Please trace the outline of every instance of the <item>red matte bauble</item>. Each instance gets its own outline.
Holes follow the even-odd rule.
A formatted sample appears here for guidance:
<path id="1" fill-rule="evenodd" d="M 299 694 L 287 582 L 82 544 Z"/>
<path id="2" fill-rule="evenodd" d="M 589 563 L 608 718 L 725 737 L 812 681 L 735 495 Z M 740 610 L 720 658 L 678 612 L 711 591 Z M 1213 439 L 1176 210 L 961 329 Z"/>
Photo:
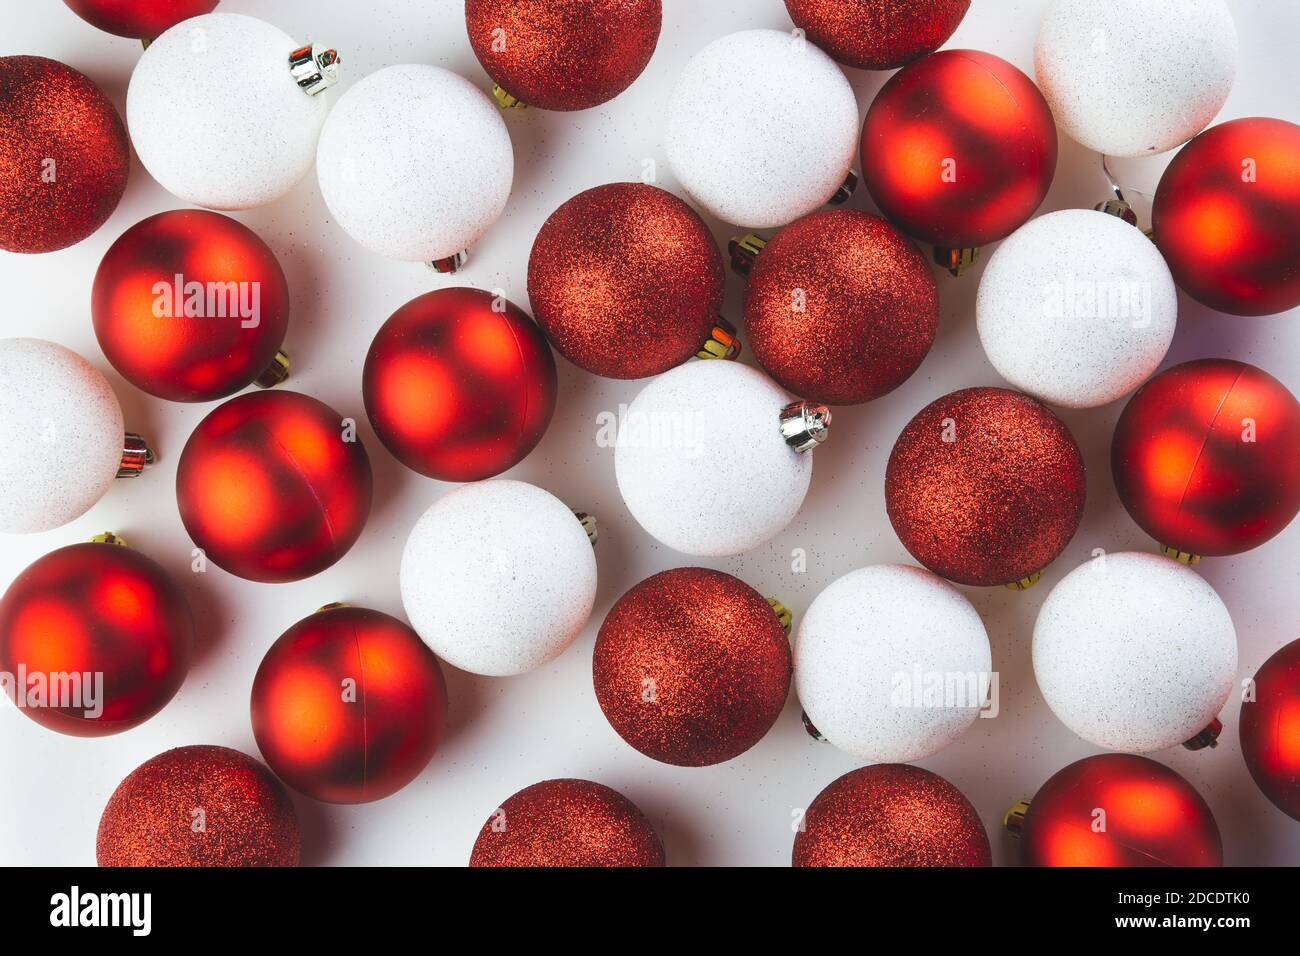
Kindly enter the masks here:
<path id="1" fill-rule="evenodd" d="M 703 568 L 680 568 L 659 573 L 634 586 L 614 604 L 599 631 L 593 654 L 593 677 L 597 700 L 613 728 L 629 744 L 650 758 L 680 766 L 706 766 L 732 759 L 755 745 L 775 723 L 787 698 L 793 665 L 788 637 L 770 603 L 748 585 L 729 574 Z"/>
<path id="2" fill-rule="evenodd" d="M 359 538 L 372 504 L 372 475 L 368 456 L 355 431 L 355 423 L 314 398 L 287 391 L 249 393 L 223 403 L 200 422 L 186 444 L 177 466 L 176 489 L 181 519 L 194 542 L 213 563 L 238 576 L 260 582 L 289 582 L 312 576 L 337 562 Z"/>
<path id="3" fill-rule="evenodd" d="M 696 212 L 682 200 L 660 188 L 638 183 L 613 183 L 589 189 L 564 203 L 546 220 L 534 242 L 528 264 L 528 291 L 534 314 L 554 347 L 575 365 L 600 376 L 628 379 L 657 374 L 687 361 L 708 341 L 722 306 L 725 276 L 721 255 L 709 229 Z"/>
<path id="4" fill-rule="evenodd" d="M 1226 359 L 1204 359 L 1178 365 L 1155 376 L 1131 398 L 1118 421 L 1112 442 L 1111 459 L 1116 491 L 1132 518 L 1163 546 L 1196 555 L 1233 555 L 1259 546 L 1283 530 L 1300 510 L 1300 404 L 1281 382 L 1254 366 Z"/>
<path id="5" fill-rule="evenodd" d="M 99 822 L 96 846 L 97 864 L 103 867 L 259 867 L 299 865 L 301 832 L 288 792 L 262 764 L 241 752 L 220 746 L 198 745 L 171 749 L 143 763 L 126 777 L 111 796 Z"/>
<path id="6" fill-rule="evenodd" d="M 482 828 L 471 852 L 470 867 L 660 867 L 665 865 L 664 847 L 650 822 L 635 804 L 613 789 L 590 781 L 575 779 L 553 779 L 534 784 L 514 794 L 492 813 Z"/>
<path id="7" fill-rule="evenodd" d="M 90 737 L 116 734 L 141 724 L 162 709 L 175 695 L 187 675 L 193 651 L 195 629 L 190 607 L 180 587 L 158 563 L 131 548 L 115 543 L 93 542 L 63 547 L 35 561 L 14 580 L 0 601 L 0 671 L 15 676 L 16 687 L 29 703 L 20 710 L 42 726 L 65 734 Z M 62 697 L 68 675 L 77 675 L 81 691 L 72 698 Z M 42 688 L 39 700 L 31 697 L 36 687 Z"/>
<path id="8" fill-rule="evenodd" d="M 589 109 L 612 99 L 632 84 L 645 68 L 657 46 L 662 16 L 660 0 L 465 0 L 465 15 L 470 44 L 483 67 L 502 91 L 525 104 L 544 109 L 566 111 Z"/>
<path id="9" fill-rule="evenodd" d="M 1057 135 L 1050 109 L 1031 79 L 1011 64 L 995 56 L 972 50 L 945 50 L 923 58 L 895 74 L 878 93 L 865 118 L 861 151 L 863 180 L 883 215 L 910 235 L 945 250 L 978 247 L 1005 237 L 1029 219 L 1048 193 L 1057 160 Z"/>
<path id="10" fill-rule="evenodd" d="M 786 7 L 796 26 L 805 31 L 807 38 L 842 64 L 872 70 L 895 69 L 937 49 L 954 33 L 969 8 L 970 0 L 798 0 L 785 0 Z"/>
<path id="11" fill-rule="evenodd" d="M 1300 639 L 1281 648 L 1268 659 L 1253 678 L 1253 696 L 1242 701 L 1239 731 L 1242 754 L 1250 774 L 1264 795 L 1286 814 L 1300 821 Z"/>
<path id="12" fill-rule="evenodd" d="M 857 404 L 880 397 L 897 387 L 916 370 L 933 344 L 938 329 L 939 307 L 937 286 L 928 264 L 913 243 L 882 219 L 853 209 L 817 211 L 785 227 L 765 245 L 750 269 L 744 303 L 745 334 L 756 360 L 786 389 L 801 398 L 833 405 Z"/>
<path id="13" fill-rule="evenodd" d="M 129 383 L 154 396 L 175 401 L 200 402 L 223 398 L 253 383 L 272 363 L 286 335 L 290 305 L 286 278 L 273 252 L 252 230 L 227 216 L 204 210 L 188 209 L 159 213 L 131 226 L 107 251 L 94 278 L 91 306 L 95 332 L 106 358 Z"/>
<path id="14" fill-rule="evenodd" d="M 1197 867 L 1222 866 L 1223 852 L 1219 830 L 1208 805 L 1192 786 L 1176 772 L 1148 758 L 1129 754 L 1111 753 L 1084 758 L 1064 768 L 1049 779 L 1031 800 L 1020 827 L 1022 862 L 1030 866 L 1121 867 L 1180 866 Z"/>
<path id="15" fill-rule="evenodd" d="M 986 867 L 991 865 L 991 849 L 986 830 L 973 806 L 955 786 L 932 772 L 906 764 L 878 764 L 846 773 L 826 787 L 807 809 L 794 839 L 792 865 L 798 867 Z"/>
<path id="16" fill-rule="evenodd" d="M 1085 499 L 1085 468 L 1080 449 L 1065 425 L 1046 406 L 1023 394 L 1002 388 L 980 387 L 953 392 L 928 405 L 906 425 L 893 447 L 886 470 L 885 491 L 887 514 L 901 542 L 920 563 L 941 576 L 960 584 L 986 586 L 1013 584 L 1032 577 L 1060 554 L 1079 527 Z"/>
<path id="17" fill-rule="evenodd" d="M 1178 285 L 1198 301 L 1218 311 L 1236 315 L 1263 315 L 1283 312 L 1300 306 L 1300 125 L 1273 118 L 1242 118 L 1207 129 L 1181 149 L 1165 171 L 1157 189 L 1152 212 L 1153 235 Z"/>
<path id="18" fill-rule="evenodd" d="M 273 771 L 288 785 L 314 799 L 335 803 L 363 803 L 387 797 L 412 781 L 429 763 L 443 734 L 447 706 L 446 686 L 437 659 L 413 630 L 388 614 L 363 608 L 341 606 L 322 609 L 292 626 L 269 648 L 254 678 L 251 697 L 252 729 L 262 755 Z"/>
<path id="19" fill-rule="evenodd" d="M 103 92 L 85 75 L 58 61 L 36 56 L 0 56 L 0 249 L 21 253 L 43 253 L 65 248 L 89 236 L 109 218 L 125 191 L 130 161 L 128 137 L 120 116 Z"/>
<path id="20" fill-rule="evenodd" d="M 80 17 L 101 30 L 119 36 L 136 39 L 154 39 L 171 27 L 184 20 L 211 12 L 218 5 L 218 0 L 63 0 Z"/>
<path id="21" fill-rule="evenodd" d="M 540 441 L 552 417 L 557 397 L 557 372 L 550 348 L 539 327 L 516 305 L 489 292 L 467 288 L 447 288 L 424 294 L 398 309 L 379 330 L 370 347 L 363 372 L 363 392 L 366 410 L 377 436 L 399 461 L 423 475 L 446 481 L 474 481 L 494 476 L 522 461 Z"/>

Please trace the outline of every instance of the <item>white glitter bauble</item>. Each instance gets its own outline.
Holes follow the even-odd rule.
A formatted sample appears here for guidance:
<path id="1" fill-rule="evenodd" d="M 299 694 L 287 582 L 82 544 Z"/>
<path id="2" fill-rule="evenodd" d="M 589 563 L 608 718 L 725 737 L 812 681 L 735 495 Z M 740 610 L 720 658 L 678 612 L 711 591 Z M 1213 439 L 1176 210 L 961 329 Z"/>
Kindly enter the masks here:
<path id="1" fill-rule="evenodd" d="M 781 435 L 780 414 L 792 399 L 764 374 L 731 360 L 694 360 L 653 378 L 630 404 L 620 427 L 615 452 L 616 479 L 628 510 L 647 532 L 664 544 L 686 554 L 715 556 L 739 554 L 770 540 L 789 524 L 804 500 L 811 479 L 812 453 L 795 451 Z"/>
<path id="2" fill-rule="evenodd" d="M 245 209 L 269 203 L 288 192 L 310 169 L 327 109 L 325 94 L 311 95 L 300 88 L 291 72 L 289 56 L 300 44 L 276 27 L 255 18 L 234 14 L 214 13 L 186 20 L 166 31 L 149 45 L 133 71 L 127 94 L 127 119 L 132 142 L 146 170 L 167 190 L 181 199 L 209 208 L 227 210 Z"/>
<path id="3" fill-rule="evenodd" d="M 818 595 L 802 618 L 794 649 L 794 679 L 797 696 L 809 721 L 828 742 L 857 757 L 880 762 L 904 762 L 925 758 L 951 743 L 975 721 L 990 690 L 992 663 L 988 636 L 976 609 L 954 586 L 926 570 L 906 565 L 876 565 L 853 571 L 835 581 Z"/>
<path id="4" fill-rule="evenodd" d="M 1187 142 L 1214 119 L 1231 91 L 1237 67 L 1238 43 L 1234 22 L 1225 0 L 1055 0 L 1041 23 L 1035 49 L 1036 78 L 1060 129 L 1084 146 L 1107 155 L 1125 157 L 1161 153 Z"/>
<path id="5" fill-rule="evenodd" d="M 122 410 L 111 387 L 103 375 L 79 355 L 60 345 L 35 338 L 0 339 L 0 446 L 6 450 L 0 458 L 0 532 L 29 533 L 53 529 L 80 517 L 104 495 L 117 473 L 123 457 L 125 435 Z"/>
<path id="6" fill-rule="evenodd" d="M 676 83 L 669 106 L 665 145 L 672 170 L 686 191 L 713 216 L 738 227 L 767 228 L 780 227 L 822 206 L 840 188 L 849 172 L 858 146 L 859 116 L 855 96 L 841 68 L 816 46 L 791 34 L 761 28 L 727 35 L 708 45 L 689 61 Z"/>
<path id="7" fill-rule="evenodd" d="M 976 310 L 979 336 L 991 364 L 1008 383 L 1051 404 L 1075 409 L 1108 404 L 1134 390 L 1155 372 L 1170 346 L 1177 318 L 1177 293 L 1170 271 L 1156 246 L 1142 232 L 1117 217 L 1091 210 L 1064 210 L 1033 219 L 1002 242 L 990 260 L 979 285 Z"/>
<path id="8" fill-rule="evenodd" d="M 481 90 L 459 75 L 435 66 L 398 64 L 378 71 L 357 82 L 335 105 L 320 138 L 316 169 L 325 202 L 343 230 L 364 247 L 395 260 L 430 261 L 451 257 L 473 245 L 501 215 L 511 191 L 514 162 L 510 136 L 499 110 Z"/>
<path id="9" fill-rule="evenodd" d="M 499 479 L 464 485 L 446 494 L 424 513 L 410 533 L 400 563 L 400 589 L 409 623 L 441 659 L 463 670 L 487 676 L 510 676 L 530 671 L 554 659 L 567 648 L 584 627 L 595 601 L 597 571 L 593 547 L 581 522 L 569 508 L 545 490 L 523 482 Z"/>
<path id="10" fill-rule="evenodd" d="M 1042 605 L 1034 628 L 1032 660 L 1037 683 L 1049 707 L 1065 725 L 1085 740 L 1109 750 L 1142 753 L 1173 746 L 1194 738 L 1217 717 L 1233 688 L 1237 664 L 1236 633 L 1227 609 L 1213 588 L 1189 567 L 1157 554 L 1125 552 L 1100 556 L 1072 571 L 1053 588 Z"/>

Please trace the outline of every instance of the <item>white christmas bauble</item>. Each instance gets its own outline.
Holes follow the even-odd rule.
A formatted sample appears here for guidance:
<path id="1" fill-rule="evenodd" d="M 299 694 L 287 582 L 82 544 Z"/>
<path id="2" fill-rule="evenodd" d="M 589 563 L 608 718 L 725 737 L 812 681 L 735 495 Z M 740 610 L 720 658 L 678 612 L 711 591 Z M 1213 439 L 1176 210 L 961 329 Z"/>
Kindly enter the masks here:
<path id="1" fill-rule="evenodd" d="M 430 262 L 456 255 L 476 242 L 503 212 L 512 186 L 514 162 L 510 135 L 498 109 L 484 93 L 464 78 L 445 69 L 424 65 L 399 65 L 385 68 L 362 79 L 337 101 L 321 135 L 317 157 L 317 174 L 325 202 L 343 230 L 364 247 L 392 259 Z"/>
<path id="2" fill-rule="evenodd" d="M 1083 739 L 1110 750 L 1140 753 L 1162 749 L 1193 739 L 1217 717 L 1233 687 L 1237 664 L 1236 634 L 1228 610 L 1212 587 L 1187 566 L 1157 554 L 1123 552 L 1099 556 L 1072 571 L 1053 588 L 1041 607 L 1034 629 L 1032 658 L 1037 683 L 1049 707 L 1064 724 Z"/>
<path id="3" fill-rule="evenodd" d="M 1232 16 L 1224 0 L 1055 0 L 1041 23 L 1035 49 L 1036 78 L 1060 128 L 1083 146 L 1107 155 L 1126 157 L 1161 153 L 1187 142 L 1214 119 L 1231 91 L 1237 67 L 1238 41 Z"/>
<path id="4" fill-rule="evenodd" d="M 1113 401 L 1134 390 L 1156 371 L 1173 338 L 1177 315 L 1177 293 L 1170 271 L 1156 246 L 1142 232 L 1117 217 L 1091 210 L 1062 210 L 1033 219 L 1002 242 L 990 260 L 980 282 L 976 308 L 978 333 L 991 364 L 1008 383 L 1050 404 L 1074 408 L 1094 407 Z"/>
<path id="5" fill-rule="evenodd" d="M 812 473 L 812 453 L 795 451 L 781 435 L 781 412 L 792 400 L 781 388 L 756 369 L 728 360 L 694 360 L 655 377 L 634 399 L 621 422 L 615 450 L 616 479 L 627 507 L 639 524 L 656 539 L 683 554 L 715 556 L 739 554 L 770 540 L 788 525 L 805 499 Z"/>
<path id="6" fill-rule="evenodd" d="M 982 621 L 972 604 L 952 585 L 924 569 L 902 565 L 876 565 L 853 571 L 836 580 L 816 597 L 800 623 L 794 650 L 794 679 L 797 696 L 810 723 L 833 745 L 858 757 L 879 762 L 904 762 L 925 758 L 951 743 L 974 722 L 991 692 L 992 666 L 990 643 Z"/>
<path id="7" fill-rule="evenodd" d="M 216 210 L 246 209 L 268 203 L 287 193 L 310 169 L 328 107 L 323 94 L 311 95 L 298 85 L 290 69 L 290 55 L 301 45 L 279 29 L 259 19 L 235 14 L 213 13 L 182 21 L 152 42 L 134 69 L 127 93 L 127 119 L 132 142 L 145 168 L 163 187 L 181 199 Z"/>
<path id="8" fill-rule="evenodd" d="M 565 650 L 584 627 L 595 601 L 597 573 L 593 547 L 581 522 L 569 508 L 545 490 L 521 481 L 498 479 L 464 485 L 446 494 L 424 513 L 410 533 L 400 563 L 400 589 L 409 623 L 441 659 L 463 670 L 487 676 L 506 676 L 524 673 L 549 662 Z"/>
<path id="9" fill-rule="evenodd" d="M 29 533 L 54 529 L 83 515 L 104 495 L 117 473 L 123 457 L 125 433 L 122 410 L 111 387 L 103 375 L 79 355 L 58 344 L 34 338 L 0 339 L 0 447 L 6 450 L 0 457 L 0 532 Z"/>
<path id="10" fill-rule="evenodd" d="M 859 115 L 854 94 L 841 68 L 817 47 L 798 36 L 767 28 L 730 34 L 712 42 L 690 60 L 677 81 L 670 100 L 665 145 L 671 168 L 686 191 L 712 215 L 732 225 L 750 228 L 780 227 L 818 208 L 834 195 L 849 174 L 858 143 Z"/>

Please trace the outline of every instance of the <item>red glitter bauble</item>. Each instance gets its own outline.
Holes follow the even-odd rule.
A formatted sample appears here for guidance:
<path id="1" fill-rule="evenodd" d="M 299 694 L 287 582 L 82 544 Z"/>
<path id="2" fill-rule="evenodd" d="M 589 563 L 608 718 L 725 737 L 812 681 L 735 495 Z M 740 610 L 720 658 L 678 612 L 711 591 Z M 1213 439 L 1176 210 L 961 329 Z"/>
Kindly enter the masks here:
<path id="1" fill-rule="evenodd" d="M 1030 802 L 1019 828 L 1023 864 L 1033 866 L 1118 867 L 1180 866 L 1195 867 L 1222 866 L 1223 854 L 1220 833 L 1209 807 L 1192 786 L 1177 773 L 1146 757 L 1112 753 L 1084 758 L 1062 769 L 1044 784 Z"/>
<path id="2" fill-rule="evenodd" d="M 617 96 L 641 74 L 655 50 L 661 27 L 661 0 L 465 0 L 465 18 L 471 46 L 485 70 L 506 94 L 528 105 L 550 110 L 572 111 L 595 107 Z"/>
<path id="3" fill-rule="evenodd" d="M 89 236 L 108 219 L 124 193 L 129 169 L 129 140 L 119 114 L 100 89 L 84 75 L 59 61 L 33 56 L 0 57 L 0 249 L 21 253 L 42 253 L 65 248 Z"/>
<path id="4" fill-rule="evenodd" d="M 261 754 L 273 771 L 293 788 L 316 799 L 336 803 L 363 803 L 387 797 L 412 781 L 431 760 L 443 733 L 447 703 L 444 679 L 434 654 L 409 627 L 387 614 L 362 608 L 339 606 L 322 609 L 291 627 L 268 650 L 254 678 L 251 699 L 252 728 Z"/>
<path id="5" fill-rule="evenodd" d="M 153 215 L 127 230 L 107 251 L 95 276 L 91 303 L 95 332 L 106 358 L 124 378 L 147 393 L 172 401 L 199 402 L 222 398 L 249 385 L 271 366 L 288 328 L 289 294 L 284 274 L 273 252 L 254 232 L 232 218 L 205 210 L 177 210 Z"/>
<path id="6" fill-rule="evenodd" d="M 363 391 L 367 414 L 379 439 L 403 464 L 424 475 L 446 481 L 473 481 L 492 477 L 522 461 L 540 441 L 554 413 L 557 391 L 557 374 L 550 348 L 538 326 L 514 304 L 475 288 L 447 288 L 422 295 L 404 305 L 387 320 L 373 340 L 364 366 Z"/>
<path id="7" fill-rule="evenodd" d="M 138 39 L 153 39 L 181 21 L 212 12 L 218 4 L 218 0 L 64 0 L 68 7 L 84 20 L 103 31 L 123 37 Z"/>
<path id="8" fill-rule="evenodd" d="M 215 564 L 240 577 L 260 582 L 284 582 L 304 579 L 336 563 L 358 539 L 368 515 L 372 496 L 372 475 L 369 460 L 351 422 L 320 401 L 297 393 L 279 391 L 244 394 L 223 404 L 201 421 L 187 442 L 178 463 L 176 485 L 180 517 L 193 540 Z"/>
<path id="9" fill-rule="evenodd" d="M 475 842 L 469 863 L 470 867 L 658 867 L 666 865 L 663 845 L 647 818 L 630 800 L 611 788 L 590 781 L 574 779 L 556 779 L 533 784 L 510 797 L 488 818 Z"/>
<path id="10" fill-rule="evenodd" d="M 300 854 L 300 832 L 293 806 L 284 788 L 262 764 L 241 752 L 219 746 L 197 745 L 171 749 L 143 763 L 124 779 L 111 796 L 99 823 L 96 847 L 97 863 L 104 867 L 230 867 L 297 866 Z"/>
<path id="11" fill-rule="evenodd" d="M 906 764 L 878 764 L 846 773 L 826 787 L 807 809 L 793 845 L 792 866 L 800 867 L 990 867 L 991 851 L 987 833 L 975 809 L 955 786 L 932 772 Z"/>
<path id="12" fill-rule="evenodd" d="M 615 183 L 592 188 L 563 203 L 545 222 L 533 244 L 528 267 L 528 293 L 536 318 L 557 351 L 581 368 L 606 377 L 629 379 L 657 374 L 685 362 L 708 341 L 723 303 L 725 277 L 721 254 L 706 224 L 685 202 L 658 187 L 634 183 Z"/>
<path id="13" fill-rule="evenodd" d="M 1060 554 L 1079 527 L 1085 499 L 1085 469 L 1079 447 L 1065 425 L 1044 406 L 1028 396 L 1007 389 L 985 387 L 960 390 L 940 398 L 919 412 L 905 427 L 893 447 L 886 470 L 885 494 L 888 516 L 901 542 L 920 563 L 943 577 L 961 584 L 984 586 L 1012 584 L 1032 577 Z"/>
<path id="14" fill-rule="evenodd" d="M 1117 493 L 1133 519 L 1163 546 L 1196 555 L 1234 555 L 1261 545 L 1283 530 L 1300 510 L 1300 404 L 1281 382 L 1254 366 L 1226 359 L 1206 359 L 1181 364 L 1156 375 L 1131 398 L 1118 421 L 1112 443 L 1112 467 Z"/>
<path id="15" fill-rule="evenodd" d="M 883 214 L 910 235 L 944 249 L 974 248 L 1005 237 L 1029 219 L 1048 192 L 1057 161 L 1057 133 L 1048 105 L 1030 78 L 1011 64 L 984 52 L 950 49 L 927 56 L 897 73 L 880 91 L 866 115 L 862 139 L 862 167 L 865 184 Z"/>
<path id="16" fill-rule="evenodd" d="M 1300 639 L 1280 649 L 1269 658 L 1254 677 L 1253 696 L 1242 702 L 1239 730 L 1242 754 L 1251 775 L 1264 795 L 1286 814 L 1300 821 Z"/>
<path id="17" fill-rule="evenodd" d="M 969 8 L 971 0 L 851 0 L 784 0 L 791 18 L 810 40 L 842 64 L 870 70 L 890 70 L 903 66 L 941 46 L 955 31 Z"/>
<path id="18" fill-rule="evenodd" d="M 756 359 L 785 389 L 802 398 L 833 405 L 856 404 L 876 399 L 897 387 L 915 371 L 932 346 L 938 327 L 938 289 L 928 264 L 913 244 L 884 220 L 855 210 L 825 210 L 804 217 L 786 227 L 767 243 L 751 266 L 744 304 L 745 332 Z"/>
<path id="19" fill-rule="evenodd" d="M 15 676 L 15 688 L 28 702 L 21 712 L 49 729 L 75 736 L 102 736 L 121 732 L 141 724 L 162 709 L 175 695 L 189 670 L 194 642 L 194 624 L 190 607 L 180 587 L 157 562 L 119 543 L 93 542 L 63 547 L 35 561 L 14 580 L 0 601 L 0 671 Z M 63 675 L 75 675 L 81 686 L 74 699 L 64 697 Z M 34 707 L 31 695 L 37 687 L 45 688 Z M 66 706 L 54 706 L 58 696 Z"/>
<path id="20" fill-rule="evenodd" d="M 633 587 L 614 604 L 599 631 L 593 654 L 593 679 L 598 702 L 616 732 L 633 747 L 653 759 L 680 766 L 703 766 L 724 762 L 748 750 L 764 736 L 778 718 L 789 692 L 792 664 L 788 637 L 771 605 L 747 584 L 723 572 L 700 568 L 680 568 L 656 574 Z"/>

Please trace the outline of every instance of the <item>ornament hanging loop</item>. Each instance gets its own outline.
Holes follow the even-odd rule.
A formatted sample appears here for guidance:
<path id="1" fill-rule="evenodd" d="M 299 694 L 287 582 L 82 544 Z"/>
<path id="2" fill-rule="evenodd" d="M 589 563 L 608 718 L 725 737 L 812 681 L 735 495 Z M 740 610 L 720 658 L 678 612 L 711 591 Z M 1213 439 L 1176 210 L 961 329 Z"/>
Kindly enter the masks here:
<path id="1" fill-rule="evenodd" d="M 804 453 L 815 448 L 826 440 L 832 417 L 830 409 L 823 405 L 802 400 L 791 403 L 782 409 L 779 417 L 781 434 L 786 443 L 797 452 Z"/>
<path id="2" fill-rule="evenodd" d="M 341 58 L 334 48 L 322 48 L 309 44 L 298 48 L 289 55 L 290 73 L 299 87 L 308 95 L 317 95 L 337 83 L 340 75 Z"/>

